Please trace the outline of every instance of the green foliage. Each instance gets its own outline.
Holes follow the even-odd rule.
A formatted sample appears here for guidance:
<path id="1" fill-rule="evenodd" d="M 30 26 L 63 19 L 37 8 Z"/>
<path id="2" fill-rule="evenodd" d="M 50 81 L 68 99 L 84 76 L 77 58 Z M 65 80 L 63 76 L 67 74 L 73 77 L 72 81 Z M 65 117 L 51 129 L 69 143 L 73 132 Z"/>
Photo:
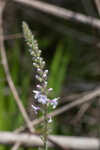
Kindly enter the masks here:
<path id="1" fill-rule="evenodd" d="M 6 130 L 6 126 L 5 122 L 7 118 L 7 112 L 5 111 L 4 113 L 5 105 L 5 100 L 6 100 L 4 91 L 5 87 L 5 82 L 4 77 L 5 79 L 3 68 L 0 64 L 0 130 L 3 129 L 1 130 Z"/>
<path id="2" fill-rule="evenodd" d="M 63 82 L 67 74 L 66 72 L 68 68 L 68 64 L 70 63 L 71 57 L 71 53 L 72 47 L 70 45 L 71 42 L 67 40 L 67 41 L 62 41 L 58 43 L 60 44 L 58 44 L 55 52 L 54 57 L 52 61 L 50 69 L 49 84 L 50 87 L 53 87 L 54 91 L 53 95 L 57 96 L 58 95 L 60 94 L 62 88 Z M 67 42 L 67 44 L 65 43 Z"/>

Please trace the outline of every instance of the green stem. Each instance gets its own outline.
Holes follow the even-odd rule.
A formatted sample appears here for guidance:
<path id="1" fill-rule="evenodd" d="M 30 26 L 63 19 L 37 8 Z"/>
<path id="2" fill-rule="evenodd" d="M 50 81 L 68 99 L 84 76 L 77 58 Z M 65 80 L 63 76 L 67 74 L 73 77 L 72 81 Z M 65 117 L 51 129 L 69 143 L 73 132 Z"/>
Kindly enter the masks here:
<path id="1" fill-rule="evenodd" d="M 48 110 L 47 104 L 46 103 L 44 110 L 44 118 L 45 116 L 44 123 L 44 150 L 48 150 L 47 140 L 48 134 L 48 120 L 47 116 Z"/>

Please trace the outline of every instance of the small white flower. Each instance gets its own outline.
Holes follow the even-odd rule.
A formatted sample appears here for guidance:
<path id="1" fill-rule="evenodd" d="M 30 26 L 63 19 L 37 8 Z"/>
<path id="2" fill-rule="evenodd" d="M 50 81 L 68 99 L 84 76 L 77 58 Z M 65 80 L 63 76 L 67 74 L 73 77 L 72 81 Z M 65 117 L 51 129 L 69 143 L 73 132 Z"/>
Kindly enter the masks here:
<path id="1" fill-rule="evenodd" d="M 48 122 L 49 123 L 53 122 L 52 121 L 52 119 L 50 115 Z"/>
<path id="2" fill-rule="evenodd" d="M 32 51 L 29 53 L 32 55 L 34 55 L 34 52 Z"/>
<path id="3" fill-rule="evenodd" d="M 34 92 L 35 94 L 34 98 L 37 99 L 38 99 L 40 95 L 40 91 L 33 90 L 33 94 Z"/>
<path id="4" fill-rule="evenodd" d="M 39 61 L 40 60 L 41 63 L 43 60 L 44 59 L 40 57 Z"/>
<path id="5" fill-rule="evenodd" d="M 46 80 L 44 83 L 46 87 L 48 83 L 48 82 Z"/>
<path id="6" fill-rule="evenodd" d="M 37 68 L 37 72 L 40 74 L 44 73 L 43 72 L 40 68 Z"/>
<path id="7" fill-rule="evenodd" d="M 37 88 L 41 89 L 41 85 L 37 84 L 39 85 L 36 85 Z"/>
<path id="8" fill-rule="evenodd" d="M 41 50 L 38 50 L 38 53 L 41 54 Z"/>
<path id="9" fill-rule="evenodd" d="M 38 65 L 36 63 L 32 63 L 34 64 L 32 65 L 36 67 Z"/>
<path id="10" fill-rule="evenodd" d="M 48 91 L 49 92 L 53 91 L 53 88 L 49 88 Z"/>
<path id="11" fill-rule="evenodd" d="M 38 61 L 40 58 L 41 57 L 37 57 Z"/>
<path id="12" fill-rule="evenodd" d="M 45 73 L 43 73 L 43 78 L 46 78 L 47 76 L 47 74 Z"/>
<path id="13" fill-rule="evenodd" d="M 39 68 L 36 70 L 39 72 L 42 70 Z"/>
<path id="14" fill-rule="evenodd" d="M 36 79 L 37 79 L 41 78 L 37 75 L 35 75 Z"/>
<path id="15" fill-rule="evenodd" d="M 45 61 L 42 61 L 42 65 L 44 66 L 45 65 Z"/>
<path id="16" fill-rule="evenodd" d="M 42 78 L 38 75 L 35 76 L 38 81 L 42 82 Z"/>
<path id="17" fill-rule="evenodd" d="M 36 45 L 35 44 L 35 49 L 39 50 L 38 49 L 38 46 Z"/>
<path id="18" fill-rule="evenodd" d="M 48 70 L 45 70 L 44 73 L 47 74 L 48 74 Z"/>

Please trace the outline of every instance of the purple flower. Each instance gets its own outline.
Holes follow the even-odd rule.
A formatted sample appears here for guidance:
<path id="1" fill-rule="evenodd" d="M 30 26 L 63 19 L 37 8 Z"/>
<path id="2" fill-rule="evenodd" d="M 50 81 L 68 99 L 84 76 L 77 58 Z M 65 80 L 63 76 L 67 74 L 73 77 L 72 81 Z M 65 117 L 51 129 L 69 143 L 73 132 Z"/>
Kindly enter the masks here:
<path id="1" fill-rule="evenodd" d="M 48 101 L 48 99 L 46 95 L 41 94 L 41 92 L 39 91 L 34 90 L 33 93 L 35 93 L 35 97 L 34 95 L 35 99 L 37 99 L 38 102 L 42 104 L 46 104 Z"/>
<path id="2" fill-rule="evenodd" d="M 39 103 L 46 104 L 48 101 L 48 99 L 46 95 L 44 95 L 40 94 L 37 100 L 38 100 Z"/>
<path id="3" fill-rule="evenodd" d="M 54 109 L 55 109 L 58 103 L 58 99 L 60 98 L 54 98 L 54 99 L 49 101 L 51 105 L 53 108 Z"/>
<path id="4" fill-rule="evenodd" d="M 37 106 L 32 105 L 33 111 L 34 109 L 35 114 L 37 114 L 37 111 L 40 110 L 40 107 L 35 107 Z"/>

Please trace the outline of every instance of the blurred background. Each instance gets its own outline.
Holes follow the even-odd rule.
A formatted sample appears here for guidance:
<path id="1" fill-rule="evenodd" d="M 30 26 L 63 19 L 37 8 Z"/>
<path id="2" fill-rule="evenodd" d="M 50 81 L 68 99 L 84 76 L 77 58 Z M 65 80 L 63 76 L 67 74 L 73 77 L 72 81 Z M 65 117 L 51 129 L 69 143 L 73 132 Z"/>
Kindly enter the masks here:
<path id="1" fill-rule="evenodd" d="M 8 61 L 10 72 L 14 83 L 16 87 L 24 105 L 31 119 L 32 119 L 32 115 L 31 104 L 33 98 L 32 95 L 32 90 L 36 81 L 34 79 L 35 72 L 33 71 L 31 57 L 28 52 L 28 49 L 24 40 L 22 33 L 22 21 L 26 21 L 29 25 L 39 44 L 39 48 L 42 49 L 42 54 L 47 64 L 46 68 L 49 68 L 49 78 L 48 76 L 49 87 L 52 87 L 54 90 L 51 97 L 60 97 L 58 108 L 70 103 L 80 98 L 85 94 L 91 91 L 100 86 L 100 45 L 99 40 L 100 34 L 100 30 L 91 25 L 83 24 L 79 22 L 75 21 L 67 20 L 60 17 L 55 16 L 34 8 L 30 6 L 19 3 L 12 1 L 8 1 L 5 8 L 3 16 L 3 23 L 5 38 L 5 45 Z M 81 105 L 73 108 L 55 117 L 52 126 L 52 134 L 63 135 L 81 136 L 98 137 L 100 136 L 100 98 L 96 96 L 96 98 L 87 103 Z M 12 131 L 24 124 L 24 121 L 21 115 L 15 102 L 6 80 L 5 75 L 2 64 L 0 61 L 0 131 Z M 41 0 L 41 1 L 73 11 L 79 13 L 99 19 L 100 11 L 100 2 L 97 0 Z M 8 149 L 8 147 L 0 146 L 0 150 Z"/>

